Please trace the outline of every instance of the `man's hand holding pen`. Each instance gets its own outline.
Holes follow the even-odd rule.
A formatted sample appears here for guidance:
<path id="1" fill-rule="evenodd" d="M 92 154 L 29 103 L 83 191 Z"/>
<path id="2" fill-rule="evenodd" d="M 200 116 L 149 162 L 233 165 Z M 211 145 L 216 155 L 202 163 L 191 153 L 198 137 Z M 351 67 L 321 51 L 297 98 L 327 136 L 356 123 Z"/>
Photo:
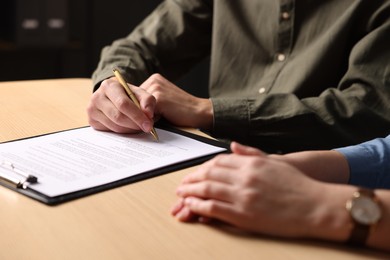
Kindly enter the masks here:
<path id="1" fill-rule="evenodd" d="M 129 86 L 133 91 L 140 102 L 140 108 L 129 98 L 126 92 L 115 77 L 112 77 L 103 81 L 99 89 L 93 94 L 87 109 L 87 112 L 89 116 L 89 124 L 96 129 L 106 131 L 111 131 L 119 133 L 135 133 L 141 131 L 150 132 L 153 126 L 154 108 L 156 104 L 156 100 L 153 96 L 139 88 L 133 86 Z"/>
<path id="2" fill-rule="evenodd" d="M 91 99 L 87 110 L 92 127 L 99 130 L 110 131 L 121 133 L 134 133 L 139 131 L 150 132 L 153 128 L 154 118 L 161 116 L 176 126 L 190 127 L 208 129 L 212 128 L 213 116 L 213 108 L 210 100 L 196 97 L 184 91 L 169 81 L 159 74 L 154 74 L 138 87 L 127 84 L 139 102 L 140 108 L 133 103 L 124 89 L 115 77 L 110 78 L 102 82 L 100 88 L 96 90 Z"/>

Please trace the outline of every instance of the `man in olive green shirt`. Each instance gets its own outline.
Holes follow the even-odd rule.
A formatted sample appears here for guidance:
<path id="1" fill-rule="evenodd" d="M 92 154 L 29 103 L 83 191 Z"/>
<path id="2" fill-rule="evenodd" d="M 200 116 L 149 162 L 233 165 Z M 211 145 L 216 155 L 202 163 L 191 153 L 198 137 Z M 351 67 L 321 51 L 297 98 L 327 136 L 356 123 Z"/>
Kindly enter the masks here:
<path id="1" fill-rule="evenodd" d="M 110 46 L 103 49 L 101 60 L 93 76 L 95 87 L 88 110 L 90 125 L 96 129 L 123 132 L 150 131 L 154 119 L 161 116 L 176 125 L 205 129 L 215 137 L 234 140 L 257 147 L 269 152 L 286 152 L 311 149 L 326 149 L 354 144 L 377 137 L 385 137 L 390 127 L 390 0 L 330 0 L 326 1 L 262 0 L 229 1 L 217 0 L 166 0 L 127 37 L 116 41 Z M 210 99 L 197 98 L 183 91 L 172 83 L 203 59 L 211 56 L 211 66 L 209 88 Z M 114 78 L 112 70 L 114 66 L 120 69 L 141 102 L 141 110 L 137 109 Z"/>

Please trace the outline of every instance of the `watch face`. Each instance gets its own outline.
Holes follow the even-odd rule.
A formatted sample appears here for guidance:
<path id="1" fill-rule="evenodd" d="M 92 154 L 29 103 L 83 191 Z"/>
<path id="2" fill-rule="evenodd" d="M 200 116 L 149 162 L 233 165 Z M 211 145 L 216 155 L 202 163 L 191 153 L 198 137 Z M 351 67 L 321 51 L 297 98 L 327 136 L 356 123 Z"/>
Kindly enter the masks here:
<path id="1" fill-rule="evenodd" d="M 379 205 L 370 198 L 365 196 L 361 196 L 361 197 L 356 198 L 351 201 L 350 209 L 351 215 L 355 221 L 361 224 L 366 225 L 371 225 L 376 223 L 379 219 L 381 215 L 381 211 Z"/>

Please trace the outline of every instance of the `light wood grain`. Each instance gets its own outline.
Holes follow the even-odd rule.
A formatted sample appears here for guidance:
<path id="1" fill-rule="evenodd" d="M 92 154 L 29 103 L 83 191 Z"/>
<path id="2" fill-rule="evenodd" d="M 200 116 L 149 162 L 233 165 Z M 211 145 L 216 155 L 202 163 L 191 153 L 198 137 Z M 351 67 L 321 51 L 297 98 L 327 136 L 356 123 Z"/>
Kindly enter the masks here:
<path id="1" fill-rule="evenodd" d="M 92 91 L 92 84 L 89 79 L 64 79 L 62 80 L 40 80 L 32 81 L 4 82 L 0 83 L 0 142 L 11 140 L 23 137 L 37 135 L 88 124 L 85 110 L 88 99 Z"/>
<path id="2" fill-rule="evenodd" d="M 48 206 L 0 186 L 0 259 L 300 259 L 385 259 L 386 255 L 375 251 L 350 249 L 342 245 L 313 241 L 275 239 L 270 237 L 246 234 L 224 225 L 183 224 L 171 217 L 169 211 L 176 198 L 174 191 L 183 176 L 195 168 L 190 168 L 120 187 L 52 207 Z M 87 125 L 85 109 L 91 94 L 91 83 L 89 79 L 63 79 L 57 80 L 28 81 L 0 83 L 0 142 Z"/>

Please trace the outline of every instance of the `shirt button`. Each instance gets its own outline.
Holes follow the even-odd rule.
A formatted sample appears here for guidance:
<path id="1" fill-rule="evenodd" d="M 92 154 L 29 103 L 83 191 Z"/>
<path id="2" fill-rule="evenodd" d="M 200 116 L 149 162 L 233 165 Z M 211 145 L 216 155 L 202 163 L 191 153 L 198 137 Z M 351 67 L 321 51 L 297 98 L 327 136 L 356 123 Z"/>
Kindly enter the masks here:
<path id="1" fill-rule="evenodd" d="M 287 20 L 290 18 L 290 13 L 288 12 L 282 12 L 281 17 L 282 15 L 282 19 Z"/>
<path id="2" fill-rule="evenodd" d="M 287 57 L 283 54 L 278 54 L 277 56 L 277 60 L 280 61 L 284 61 L 286 58 Z"/>
<path id="3" fill-rule="evenodd" d="M 265 88 L 260 88 L 258 92 L 261 94 L 265 93 Z"/>

